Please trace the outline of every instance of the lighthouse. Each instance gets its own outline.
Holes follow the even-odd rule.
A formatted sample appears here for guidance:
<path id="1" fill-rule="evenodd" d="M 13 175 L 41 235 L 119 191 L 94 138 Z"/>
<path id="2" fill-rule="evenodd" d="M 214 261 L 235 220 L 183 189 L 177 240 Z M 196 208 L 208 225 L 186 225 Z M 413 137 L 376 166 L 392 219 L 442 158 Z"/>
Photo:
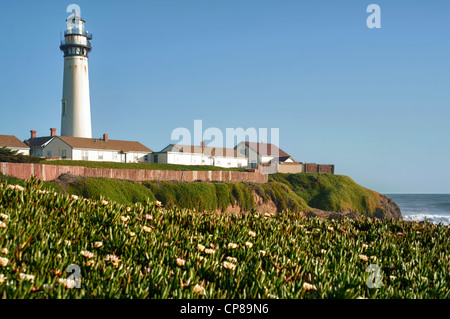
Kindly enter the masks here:
<path id="1" fill-rule="evenodd" d="M 60 49 L 64 52 L 64 69 L 61 120 L 61 136 L 92 138 L 90 102 L 88 63 L 88 53 L 92 50 L 91 45 L 92 35 L 85 30 L 85 21 L 75 13 L 66 20 L 67 27 L 64 33 L 64 40 L 61 41 Z"/>

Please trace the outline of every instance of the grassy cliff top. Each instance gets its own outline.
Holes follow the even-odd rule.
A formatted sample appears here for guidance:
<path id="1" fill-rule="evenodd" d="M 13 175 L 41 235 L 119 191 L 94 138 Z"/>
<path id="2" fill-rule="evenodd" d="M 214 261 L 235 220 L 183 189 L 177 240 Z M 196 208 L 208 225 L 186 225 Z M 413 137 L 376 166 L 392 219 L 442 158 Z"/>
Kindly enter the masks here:
<path id="1" fill-rule="evenodd" d="M 301 198 L 311 207 L 323 210 L 336 212 L 349 211 L 358 212 L 362 214 L 369 214 L 383 209 L 380 194 L 372 190 L 366 188 L 358 184 L 347 176 L 315 173 L 283 174 L 278 173 L 270 176 L 270 182 L 278 182 L 288 186 L 291 190 Z"/>
<path id="2" fill-rule="evenodd" d="M 193 209 L 200 211 L 225 211 L 229 208 L 239 206 L 241 211 L 251 211 L 265 206 L 256 203 L 258 197 L 278 212 L 290 211 L 295 212 L 312 212 L 316 209 L 328 212 L 354 212 L 362 215 L 374 217 L 385 214 L 386 208 L 384 196 L 362 186 L 354 182 L 349 176 L 312 173 L 286 174 L 278 174 L 270 175 L 269 182 L 264 184 L 221 182 L 179 182 L 149 181 L 141 183 L 103 178 L 84 178 L 72 176 L 66 180 L 63 174 L 58 180 L 45 183 L 45 187 L 96 200 L 103 198 L 127 205 L 140 202 L 144 202 L 148 199 L 161 201 L 166 207 L 175 207 Z M 24 184 L 17 179 L 13 179 L 13 183 Z"/>

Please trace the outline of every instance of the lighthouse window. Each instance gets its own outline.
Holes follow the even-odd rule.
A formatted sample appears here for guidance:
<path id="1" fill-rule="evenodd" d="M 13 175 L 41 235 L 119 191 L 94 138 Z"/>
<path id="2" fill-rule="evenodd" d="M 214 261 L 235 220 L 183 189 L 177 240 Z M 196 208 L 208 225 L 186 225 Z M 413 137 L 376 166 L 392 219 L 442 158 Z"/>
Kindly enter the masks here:
<path id="1" fill-rule="evenodd" d="M 66 100 L 62 100 L 62 115 L 64 116 L 66 113 Z"/>

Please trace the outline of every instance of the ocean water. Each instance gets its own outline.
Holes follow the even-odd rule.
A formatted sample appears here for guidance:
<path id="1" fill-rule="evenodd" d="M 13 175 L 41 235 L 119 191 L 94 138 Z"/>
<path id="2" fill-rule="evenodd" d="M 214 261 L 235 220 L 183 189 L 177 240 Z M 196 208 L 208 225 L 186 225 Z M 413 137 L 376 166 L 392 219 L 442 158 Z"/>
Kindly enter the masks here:
<path id="1" fill-rule="evenodd" d="M 395 201 L 400 208 L 404 220 L 409 221 L 424 221 L 426 220 L 437 224 L 441 223 L 445 225 L 450 225 L 450 194 L 384 194 L 388 197 Z"/>

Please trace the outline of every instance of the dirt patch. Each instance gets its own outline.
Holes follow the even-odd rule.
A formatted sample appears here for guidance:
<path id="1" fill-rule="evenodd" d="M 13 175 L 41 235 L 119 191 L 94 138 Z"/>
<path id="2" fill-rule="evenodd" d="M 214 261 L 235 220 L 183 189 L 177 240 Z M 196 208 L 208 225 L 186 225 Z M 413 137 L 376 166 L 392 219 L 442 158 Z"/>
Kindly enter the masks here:
<path id="1" fill-rule="evenodd" d="M 66 193 L 66 187 L 75 183 L 79 181 L 81 179 L 86 177 L 71 175 L 67 173 L 66 173 L 61 175 L 57 178 L 58 179 L 51 181 L 53 182 L 60 187 L 61 187 L 62 192 Z"/>

